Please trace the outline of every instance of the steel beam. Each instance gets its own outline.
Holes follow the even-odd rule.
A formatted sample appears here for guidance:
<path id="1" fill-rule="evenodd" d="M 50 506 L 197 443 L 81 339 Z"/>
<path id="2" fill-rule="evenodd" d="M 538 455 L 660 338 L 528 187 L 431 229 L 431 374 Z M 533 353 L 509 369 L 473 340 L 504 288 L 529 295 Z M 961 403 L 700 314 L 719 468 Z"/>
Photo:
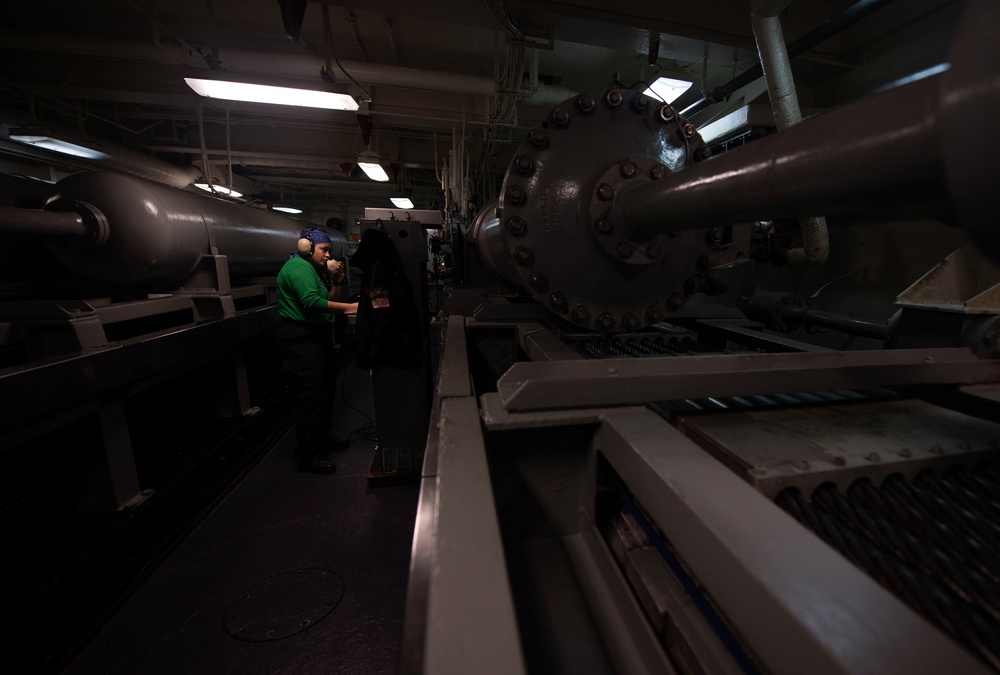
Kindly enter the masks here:
<path id="1" fill-rule="evenodd" d="M 707 355 L 678 358 L 673 357 L 605 361 L 517 363 L 498 380 L 498 392 L 506 410 L 522 412 L 534 410 L 633 405 L 657 401 L 848 389 L 860 389 L 931 384 L 983 384 L 1000 382 L 1000 360 L 981 360 L 966 348 L 772 354 Z"/>

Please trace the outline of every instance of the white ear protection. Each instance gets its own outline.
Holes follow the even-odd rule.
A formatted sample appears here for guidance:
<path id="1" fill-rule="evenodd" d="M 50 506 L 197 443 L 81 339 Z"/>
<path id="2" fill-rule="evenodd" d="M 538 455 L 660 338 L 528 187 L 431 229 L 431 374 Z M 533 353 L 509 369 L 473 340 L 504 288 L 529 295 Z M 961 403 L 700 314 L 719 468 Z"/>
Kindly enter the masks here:
<path id="1" fill-rule="evenodd" d="M 312 254 L 314 250 L 314 244 L 310 238 L 303 236 L 297 241 L 297 249 L 300 255 L 307 256 Z M 302 234 L 311 234 L 313 230 L 307 230 Z"/>

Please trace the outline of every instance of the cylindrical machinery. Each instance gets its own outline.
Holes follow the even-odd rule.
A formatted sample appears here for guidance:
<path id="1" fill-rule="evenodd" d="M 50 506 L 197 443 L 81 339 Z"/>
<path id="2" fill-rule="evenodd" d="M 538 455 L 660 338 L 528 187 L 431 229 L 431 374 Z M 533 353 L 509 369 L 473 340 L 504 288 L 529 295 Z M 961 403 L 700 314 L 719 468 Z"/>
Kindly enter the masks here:
<path id="1" fill-rule="evenodd" d="M 290 253 L 294 253 L 296 236 L 308 224 L 287 217 L 120 174 L 105 172 L 80 172 L 58 182 L 42 210 L 5 209 L 0 215 L 0 231 L 27 233 L 34 231 L 43 237 L 58 260 L 69 269 L 82 276 L 120 285 L 165 285 L 181 281 L 195 269 L 204 255 L 225 255 L 230 277 L 273 276 Z M 344 257 L 348 249 L 343 232 L 328 232 L 334 242 L 333 257 Z"/>
<path id="2" fill-rule="evenodd" d="M 708 272 L 749 259 L 749 222 L 771 218 L 858 214 L 881 218 L 928 216 L 965 227 L 993 259 L 1000 258 L 1000 243 L 992 197 L 1000 188 L 996 165 L 1000 150 L 1000 84 L 995 65 L 1000 62 L 1000 9 L 995 1 L 970 1 L 954 41 L 951 62 L 943 72 L 873 95 L 713 159 L 696 129 L 670 106 L 632 91 L 612 88 L 599 96 L 588 93 L 560 104 L 521 144 L 505 177 L 496 220 L 485 216 L 476 233 L 481 258 L 494 274 L 519 285 L 556 314 L 584 328 L 612 332 L 633 330 L 657 321 L 680 308 L 704 283 Z"/>

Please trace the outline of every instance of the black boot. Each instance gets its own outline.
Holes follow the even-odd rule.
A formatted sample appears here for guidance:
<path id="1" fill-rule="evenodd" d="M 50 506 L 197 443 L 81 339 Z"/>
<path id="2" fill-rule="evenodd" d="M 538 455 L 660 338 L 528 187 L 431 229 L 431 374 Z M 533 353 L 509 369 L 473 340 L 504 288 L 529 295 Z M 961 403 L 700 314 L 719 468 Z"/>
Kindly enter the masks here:
<path id="1" fill-rule="evenodd" d="M 336 466 L 331 451 L 327 450 L 318 450 L 302 457 L 298 461 L 298 470 L 302 472 L 307 472 L 321 474 L 332 474 L 336 472 Z"/>

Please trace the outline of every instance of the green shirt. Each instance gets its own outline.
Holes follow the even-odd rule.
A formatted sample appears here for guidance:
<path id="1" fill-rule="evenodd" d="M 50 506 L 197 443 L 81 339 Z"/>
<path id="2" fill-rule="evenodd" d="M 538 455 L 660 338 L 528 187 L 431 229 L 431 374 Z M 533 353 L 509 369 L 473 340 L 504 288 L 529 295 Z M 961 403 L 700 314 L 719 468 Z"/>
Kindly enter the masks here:
<path id="1" fill-rule="evenodd" d="M 279 315 L 285 319 L 304 322 L 334 324 L 334 317 L 327 311 L 328 291 L 315 266 L 306 258 L 296 255 L 284 263 L 277 277 L 276 286 Z"/>

